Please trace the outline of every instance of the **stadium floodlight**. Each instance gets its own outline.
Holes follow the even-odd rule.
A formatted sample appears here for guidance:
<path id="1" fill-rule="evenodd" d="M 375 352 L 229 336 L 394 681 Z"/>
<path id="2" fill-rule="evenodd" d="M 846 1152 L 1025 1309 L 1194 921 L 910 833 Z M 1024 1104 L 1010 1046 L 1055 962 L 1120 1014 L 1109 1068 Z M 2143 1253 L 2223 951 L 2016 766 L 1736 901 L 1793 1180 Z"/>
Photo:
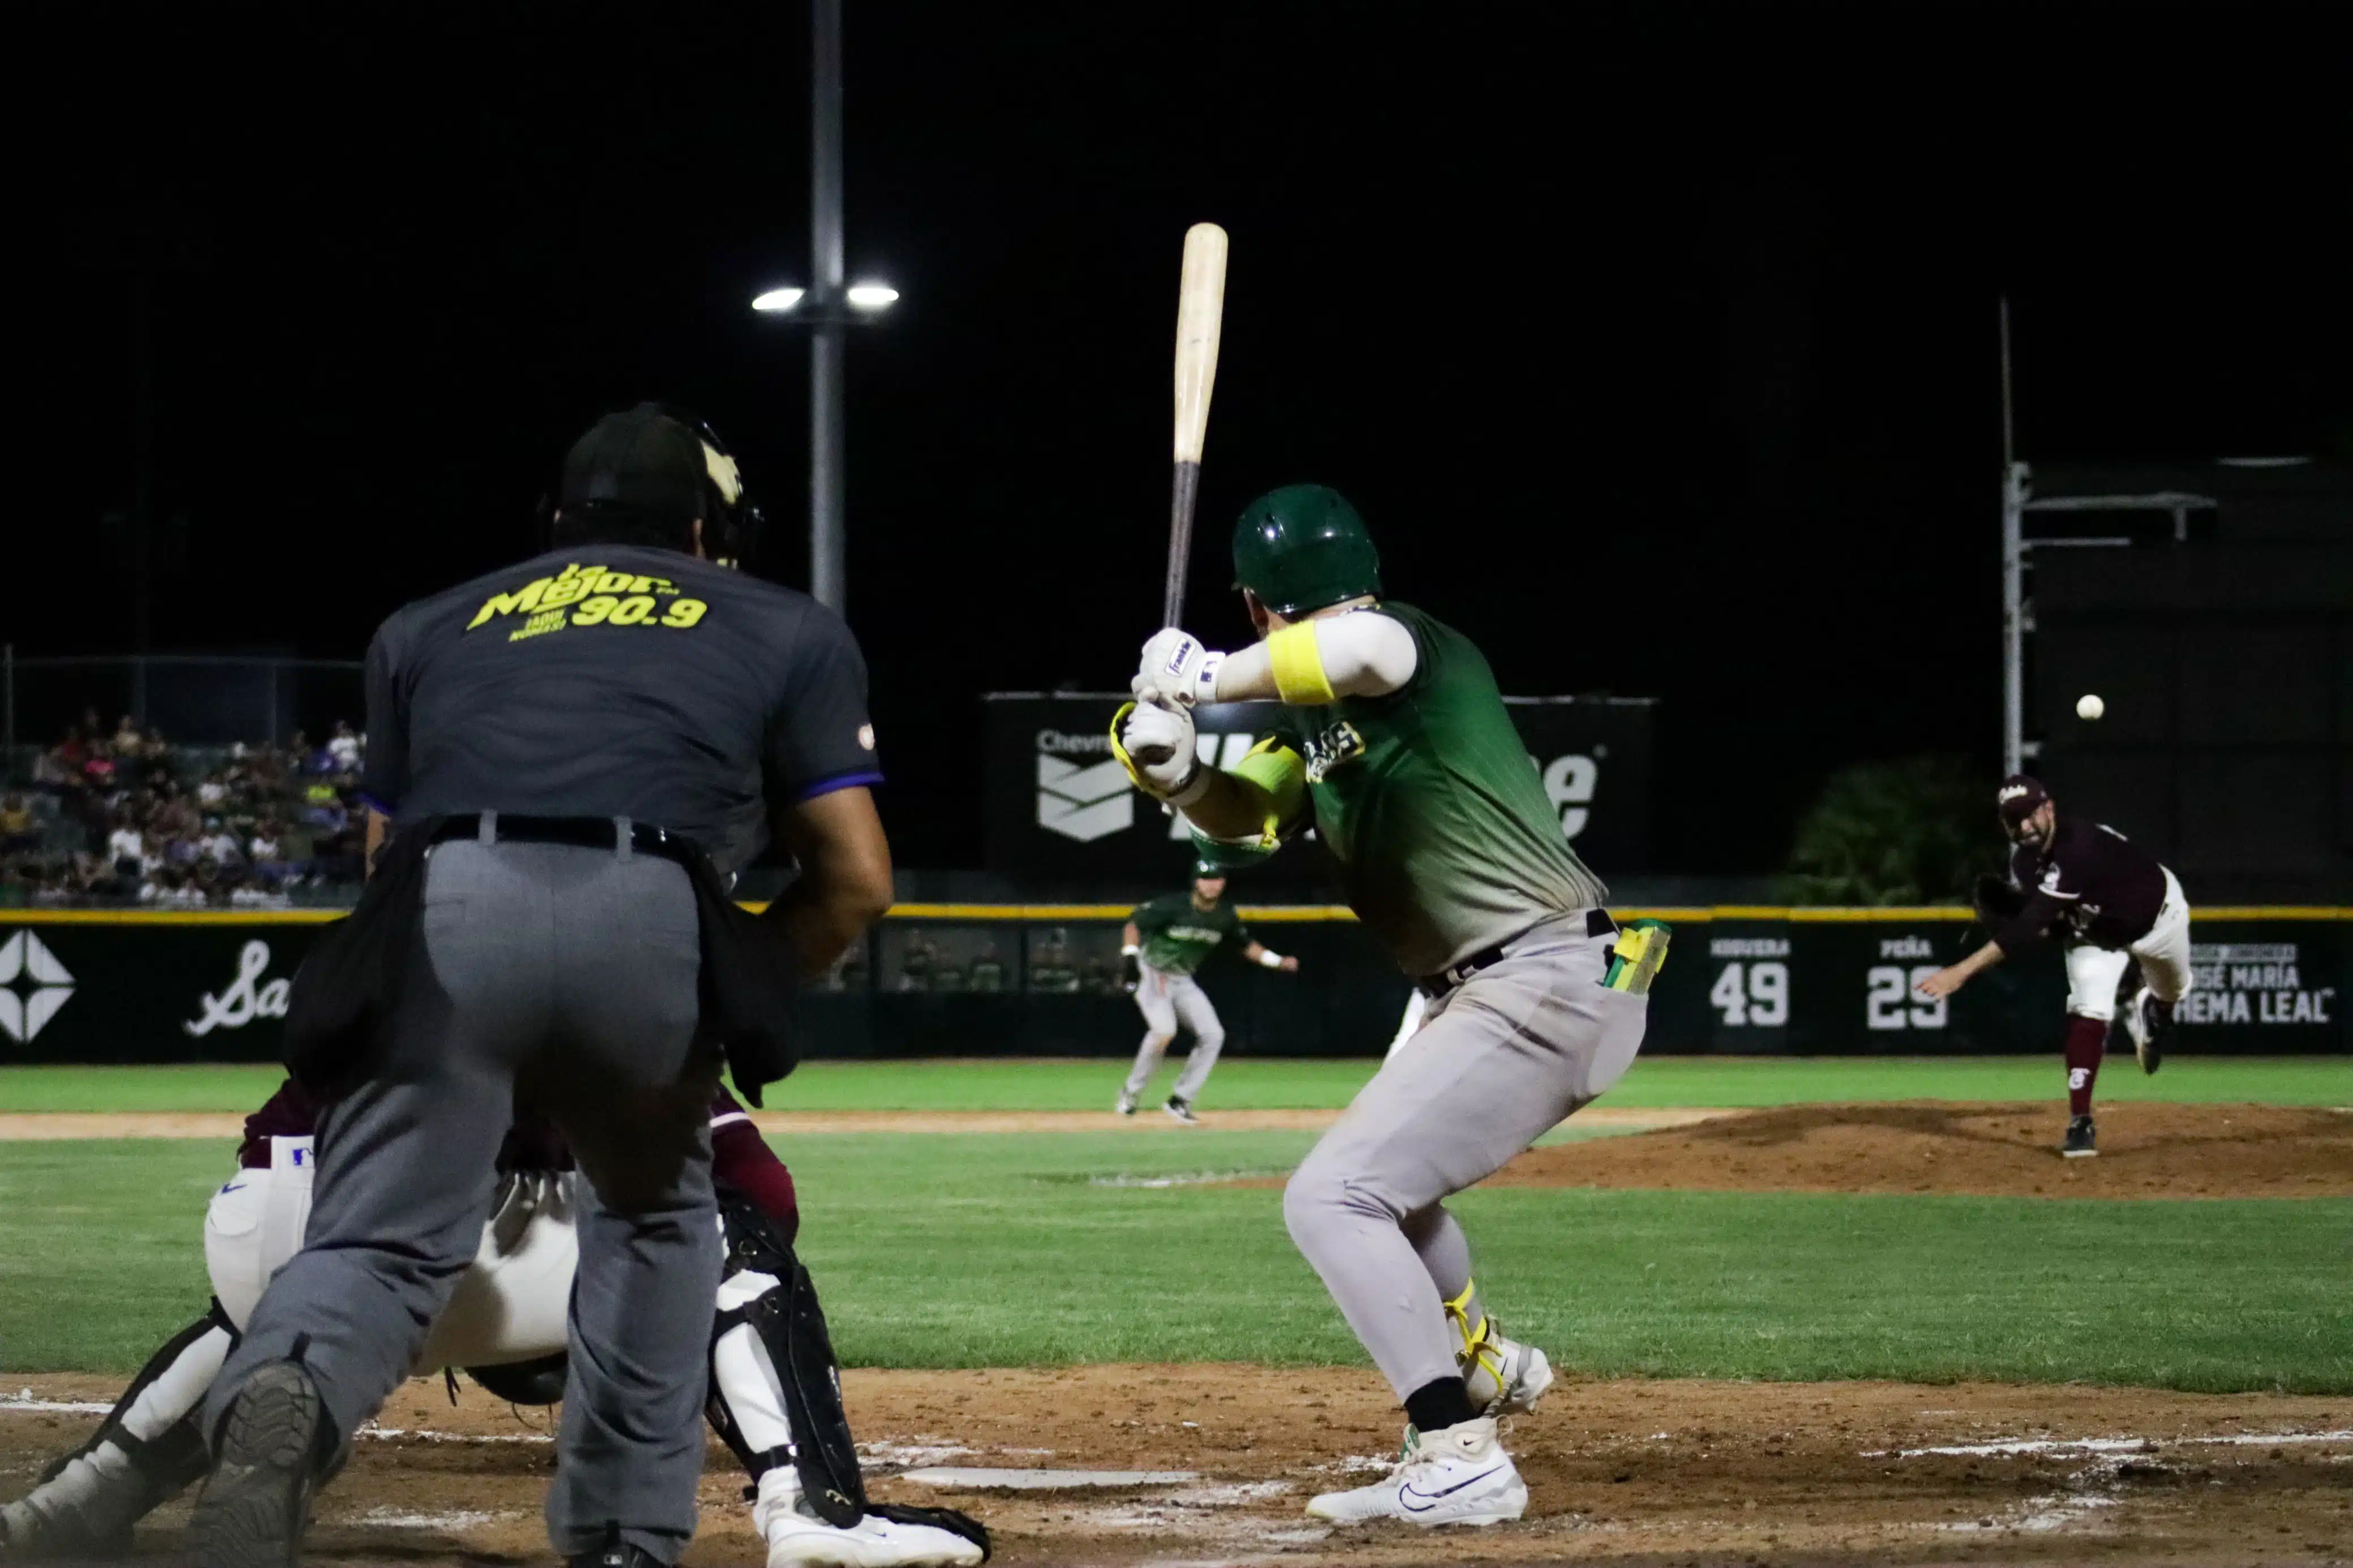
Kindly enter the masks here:
<path id="1" fill-rule="evenodd" d="M 789 311 L 795 309 L 803 299 L 806 291 L 798 287 L 784 287 L 769 289 L 756 296 L 752 303 L 754 310 L 771 313 Z"/>
<path id="2" fill-rule="evenodd" d="M 847 290 L 846 299 L 850 305 L 860 310 L 874 310 L 887 308 L 900 298 L 896 289 L 886 285 L 869 282 L 853 285 Z"/>

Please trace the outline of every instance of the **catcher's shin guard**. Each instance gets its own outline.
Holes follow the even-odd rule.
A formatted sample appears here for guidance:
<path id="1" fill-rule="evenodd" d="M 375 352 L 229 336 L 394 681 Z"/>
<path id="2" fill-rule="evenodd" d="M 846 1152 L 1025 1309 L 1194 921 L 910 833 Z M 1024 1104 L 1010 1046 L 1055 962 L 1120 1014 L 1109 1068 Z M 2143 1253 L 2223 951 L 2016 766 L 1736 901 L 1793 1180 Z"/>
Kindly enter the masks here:
<path id="1" fill-rule="evenodd" d="M 216 1300 L 203 1316 L 166 1342 L 143 1367 L 87 1442 L 45 1466 L 39 1484 L 24 1499 L 0 1508 L 0 1555 L 26 1558 L 120 1552 L 139 1520 L 204 1476 L 208 1463 L 195 1412 L 239 1336 Z"/>
<path id="2" fill-rule="evenodd" d="M 842 1405 L 837 1367 L 823 1314 L 807 1273 L 763 1214 L 731 1193 L 721 1194 L 728 1250 L 712 1339 L 709 1419 L 756 1482 L 765 1471 L 788 1461 L 795 1465 L 807 1504 L 827 1522 L 846 1528 L 860 1521 L 867 1508 L 858 1458 Z"/>

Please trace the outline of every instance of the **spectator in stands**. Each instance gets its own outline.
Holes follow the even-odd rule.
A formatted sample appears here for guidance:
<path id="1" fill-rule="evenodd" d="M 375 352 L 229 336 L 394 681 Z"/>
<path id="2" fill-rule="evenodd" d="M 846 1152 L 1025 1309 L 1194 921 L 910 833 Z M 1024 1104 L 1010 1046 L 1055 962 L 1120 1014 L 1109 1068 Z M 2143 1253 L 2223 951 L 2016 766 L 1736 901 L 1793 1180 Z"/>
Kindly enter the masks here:
<path id="1" fill-rule="evenodd" d="M 28 854 L 39 847 L 39 837 L 29 805 L 21 794 L 12 793 L 0 799 L 0 856 Z"/>
<path id="2" fill-rule="evenodd" d="M 247 844 L 249 874 L 255 886 L 274 891 L 286 880 L 290 871 L 281 853 L 280 826 L 274 816 L 264 814 L 256 824 Z"/>
<path id="3" fill-rule="evenodd" d="M 211 859 L 221 871 L 227 872 L 241 870 L 245 864 L 243 847 L 237 836 L 227 828 L 219 817 L 207 817 L 204 832 L 197 841 L 200 857 Z"/>
<path id="4" fill-rule="evenodd" d="M 118 809 L 114 816 L 114 826 L 108 836 L 105 853 L 109 866 L 119 868 L 126 861 L 130 862 L 134 873 L 143 871 L 148 854 L 147 837 L 138 829 L 132 811 L 128 806 Z"/>
<path id="5" fill-rule="evenodd" d="M 325 749 L 333 761 L 335 773 L 353 773 L 358 772 L 362 752 L 362 742 L 348 721 L 337 721 Z"/>

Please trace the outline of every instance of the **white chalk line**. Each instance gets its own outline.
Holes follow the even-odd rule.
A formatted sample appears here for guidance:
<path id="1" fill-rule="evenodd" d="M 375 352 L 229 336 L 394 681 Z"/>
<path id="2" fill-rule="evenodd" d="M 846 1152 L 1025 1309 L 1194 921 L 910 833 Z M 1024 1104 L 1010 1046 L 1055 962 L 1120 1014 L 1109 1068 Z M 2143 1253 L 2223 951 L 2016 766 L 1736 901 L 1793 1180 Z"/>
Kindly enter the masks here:
<path id="1" fill-rule="evenodd" d="M 524 1517 L 522 1510 L 455 1510 L 441 1512 L 407 1512 L 387 1506 L 377 1506 L 358 1516 L 354 1521 L 360 1525 L 379 1528 L 427 1530 L 444 1531 L 470 1530 L 501 1519 Z"/>
<path id="2" fill-rule="evenodd" d="M 1199 1479 L 1198 1471 L 1107 1470 L 1071 1468 L 1020 1468 L 947 1466 L 906 1470 L 898 1479 L 922 1484 L 984 1489 L 1059 1490 L 1095 1487 L 1128 1487 L 1176 1485 Z"/>

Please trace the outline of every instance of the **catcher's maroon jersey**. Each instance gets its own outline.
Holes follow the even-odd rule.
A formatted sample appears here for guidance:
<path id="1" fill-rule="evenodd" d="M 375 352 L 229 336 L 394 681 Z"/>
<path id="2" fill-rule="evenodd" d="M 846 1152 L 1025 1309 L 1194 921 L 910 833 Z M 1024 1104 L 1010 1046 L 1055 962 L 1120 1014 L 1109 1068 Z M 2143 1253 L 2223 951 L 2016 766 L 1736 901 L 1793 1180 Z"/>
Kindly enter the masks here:
<path id="1" fill-rule="evenodd" d="M 2109 827 L 2079 816 L 2059 816 L 2050 842 L 2041 848 L 2015 847 L 2010 879 L 2027 897 L 2021 910 L 1993 935 L 2005 954 L 2015 953 L 2049 936 L 2115 950 L 2147 935 L 2158 918 L 2167 891 L 2163 868 L 2154 858 Z"/>

